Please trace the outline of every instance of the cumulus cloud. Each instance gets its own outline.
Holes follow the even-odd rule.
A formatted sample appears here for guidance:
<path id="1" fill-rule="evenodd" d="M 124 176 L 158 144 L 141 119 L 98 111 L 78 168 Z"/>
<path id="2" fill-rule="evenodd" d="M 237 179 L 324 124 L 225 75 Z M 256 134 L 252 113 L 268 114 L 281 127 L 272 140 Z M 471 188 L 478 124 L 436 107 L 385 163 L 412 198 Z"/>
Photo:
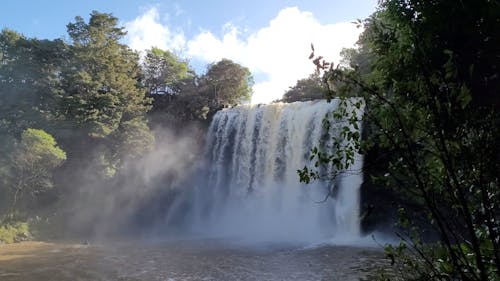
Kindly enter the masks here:
<path id="1" fill-rule="evenodd" d="M 170 49 L 175 48 L 184 48 L 188 57 L 209 63 L 225 58 L 233 60 L 249 68 L 255 76 L 267 78 L 255 83 L 252 103 L 266 103 L 280 98 L 289 87 L 294 85 L 297 80 L 306 77 L 314 71 L 314 66 L 308 58 L 310 51 L 310 44 L 313 43 L 317 53 L 336 63 L 340 61 L 340 51 L 345 47 L 353 47 L 361 31 L 354 24 L 346 22 L 331 24 L 321 24 L 310 12 L 302 11 L 296 7 L 282 9 L 277 16 L 264 27 L 252 33 L 243 35 L 238 26 L 227 24 L 223 27 L 223 36 L 217 36 L 209 30 L 202 31 L 189 40 L 185 40 L 183 33 L 172 33 L 167 26 L 162 25 L 159 21 L 158 12 L 153 8 L 126 26 L 132 39 L 129 42 L 133 49 L 144 49 L 153 46 Z"/>
<path id="2" fill-rule="evenodd" d="M 158 9 L 153 7 L 132 21 L 125 23 L 125 27 L 127 31 L 127 35 L 125 39 L 127 43 L 131 48 L 139 51 L 143 51 L 152 47 L 157 47 L 163 49 L 176 50 L 180 50 L 186 45 L 186 40 L 182 31 L 172 31 L 168 26 L 161 23 Z"/>

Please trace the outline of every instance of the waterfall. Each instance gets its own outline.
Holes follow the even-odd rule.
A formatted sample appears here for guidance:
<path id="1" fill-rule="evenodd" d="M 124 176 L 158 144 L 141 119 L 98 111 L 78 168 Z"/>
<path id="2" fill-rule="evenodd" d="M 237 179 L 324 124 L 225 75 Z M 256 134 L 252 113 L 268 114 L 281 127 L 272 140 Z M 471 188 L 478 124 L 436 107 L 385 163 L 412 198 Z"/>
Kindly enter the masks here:
<path id="1" fill-rule="evenodd" d="M 205 152 L 206 162 L 204 172 L 200 172 L 201 181 L 193 193 L 192 199 L 193 209 L 191 218 L 194 232 L 220 237 L 230 237 L 260 241 L 294 241 L 315 242 L 330 239 L 342 241 L 354 240 L 359 237 L 359 189 L 362 182 L 361 168 L 362 160 L 358 154 L 350 173 L 345 173 L 333 180 L 316 181 L 306 185 L 300 183 L 297 171 L 305 166 L 314 167 L 310 159 L 310 150 L 315 147 L 331 152 L 331 135 L 339 135 L 339 124 L 327 128 L 322 125 L 324 118 L 332 119 L 332 113 L 339 105 L 339 100 L 333 100 L 329 103 L 325 101 L 268 104 L 270 105 L 245 105 L 219 111 L 214 117 L 208 130 Z M 334 195 L 325 201 L 329 188 L 334 187 Z M 327 172 L 332 170 L 331 165 L 319 168 Z"/>

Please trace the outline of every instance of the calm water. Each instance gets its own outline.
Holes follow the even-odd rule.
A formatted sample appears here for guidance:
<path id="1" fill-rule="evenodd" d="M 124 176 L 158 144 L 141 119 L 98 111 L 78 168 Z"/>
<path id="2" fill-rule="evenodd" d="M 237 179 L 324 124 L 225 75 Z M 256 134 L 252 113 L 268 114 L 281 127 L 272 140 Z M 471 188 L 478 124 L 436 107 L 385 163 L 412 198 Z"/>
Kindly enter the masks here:
<path id="1" fill-rule="evenodd" d="M 325 246 L 305 248 L 286 245 L 273 245 L 245 246 L 223 243 L 213 240 L 177 241 L 143 243 L 119 242 L 87 245 L 31 242 L 9 245 L 0 245 L 0 280 L 7 281 L 22 280 L 26 281 L 43 280 L 61 281 L 66 280 L 164 280 L 168 281 L 181 280 L 340 280 L 344 281 L 355 280 L 369 280 L 370 272 L 374 271 L 375 266 L 385 264 L 383 252 L 376 248 L 363 248 L 340 246 Z"/>

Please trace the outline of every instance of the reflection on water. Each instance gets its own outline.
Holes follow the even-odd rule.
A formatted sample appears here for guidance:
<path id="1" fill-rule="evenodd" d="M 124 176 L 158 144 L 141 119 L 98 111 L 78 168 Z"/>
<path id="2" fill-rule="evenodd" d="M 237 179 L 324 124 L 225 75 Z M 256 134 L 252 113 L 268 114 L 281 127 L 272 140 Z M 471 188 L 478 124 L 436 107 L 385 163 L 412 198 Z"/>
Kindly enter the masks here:
<path id="1" fill-rule="evenodd" d="M 8 281 L 21 280 L 25 281 L 46 280 L 60 281 L 65 280 L 119 280 L 123 281 L 140 280 L 305 280 L 366 280 L 377 264 L 384 264 L 383 254 L 380 249 L 337 246 L 324 246 L 312 248 L 301 248 L 284 245 L 279 246 L 261 245 L 257 247 L 239 246 L 221 243 L 213 240 L 190 240 L 147 243 L 115 242 L 111 243 L 87 245 L 31 242 L 9 245 L 0 245 L 0 280 Z"/>

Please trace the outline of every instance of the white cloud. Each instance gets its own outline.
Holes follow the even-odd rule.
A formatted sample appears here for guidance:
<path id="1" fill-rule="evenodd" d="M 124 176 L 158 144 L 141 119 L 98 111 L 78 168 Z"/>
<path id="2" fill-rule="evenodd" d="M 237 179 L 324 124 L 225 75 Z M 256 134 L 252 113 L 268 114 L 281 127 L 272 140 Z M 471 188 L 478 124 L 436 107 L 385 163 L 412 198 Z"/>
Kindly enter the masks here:
<path id="1" fill-rule="evenodd" d="M 127 23 L 126 27 L 129 33 L 129 43 L 132 48 L 142 50 L 154 46 L 167 49 L 187 49 L 187 56 L 209 63 L 225 58 L 231 59 L 247 67 L 255 74 L 267 78 L 263 81 L 256 81 L 252 103 L 266 103 L 280 98 L 289 87 L 294 85 L 297 80 L 306 77 L 314 71 L 314 66 L 308 58 L 311 42 L 315 46 L 316 54 L 321 55 L 329 60 L 338 63 L 340 59 L 339 53 L 343 47 L 352 47 L 357 40 L 361 30 L 351 23 L 322 24 L 309 12 L 301 11 L 295 7 L 283 9 L 267 26 L 255 32 L 243 37 L 236 25 L 226 24 L 223 28 L 223 37 L 218 37 L 208 30 L 202 31 L 191 39 L 186 41 L 182 33 L 172 33 L 168 27 L 160 24 L 157 9 L 152 9 L 132 22 Z"/>
<path id="2" fill-rule="evenodd" d="M 126 42 L 131 48 L 139 51 L 143 51 L 152 47 L 157 47 L 163 49 L 175 50 L 177 51 L 183 49 L 186 43 L 186 41 L 183 33 L 179 31 L 172 31 L 168 26 L 161 23 L 159 13 L 156 8 L 151 8 L 143 14 L 132 21 L 125 23 L 125 27 L 127 31 Z"/>

